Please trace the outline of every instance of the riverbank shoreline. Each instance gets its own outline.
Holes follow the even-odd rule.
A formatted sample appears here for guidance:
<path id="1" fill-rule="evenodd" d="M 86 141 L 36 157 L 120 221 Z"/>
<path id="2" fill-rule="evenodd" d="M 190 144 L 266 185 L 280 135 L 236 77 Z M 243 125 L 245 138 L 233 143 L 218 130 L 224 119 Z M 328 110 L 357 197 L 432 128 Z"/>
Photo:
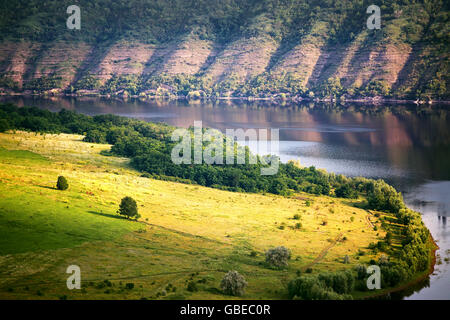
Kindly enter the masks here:
<path id="1" fill-rule="evenodd" d="M 119 99 L 125 101 L 132 99 L 137 99 L 143 101 L 186 101 L 191 102 L 222 101 L 247 101 L 251 102 L 258 101 L 265 101 L 275 103 L 291 102 L 298 103 L 302 102 L 323 103 L 337 103 L 341 104 L 350 103 L 366 104 L 379 105 L 384 103 L 395 104 L 428 105 L 439 104 L 450 105 L 450 100 L 429 100 L 429 101 L 406 99 L 399 99 L 379 97 L 343 98 L 319 98 L 297 97 L 299 96 L 281 98 L 278 94 L 270 97 L 234 97 L 228 96 L 210 97 L 190 98 L 186 96 L 163 96 L 143 97 L 138 95 L 122 96 L 124 95 L 96 94 L 70 94 L 58 92 L 31 93 L 11 92 L 0 92 L 0 97 L 52 97 L 81 98 L 87 97 L 96 98 Z"/>
<path id="2" fill-rule="evenodd" d="M 421 273 L 418 274 L 418 276 L 399 286 L 393 288 L 389 288 L 380 292 L 361 297 L 359 300 L 367 300 L 374 299 L 389 295 L 393 293 L 399 292 L 405 290 L 414 286 L 425 280 L 428 277 L 434 272 L 437 258 L 436 257 L 436 252 L 439 248 L 439 247 L 430 232 L 429 240 L 428 238 L 429 244 L 432 248 L 430 252 L 430 263 L 427 269 Z"/>
<path id="3" fill-rule="evenodd" d="M 379 295 L 388 294 L 389 292 L 393 292 L 403 289 L 401 288 L 411 287 L 415 283 L 421 281 L 421 277 L 425 277 L 433 272 L 434 267 L 436 259 L 435 251 L 436 251 L 437 247 L 432 236 L 427 232 L 422 239 L 426 239 L 425 243 L 422 242 L 420 243 L 424 250 L 423 253 L 426 253 L 426 255 L 422 254 L 424 264 L 422 266 L 425 264 L 427 270 L 413 274 L 410 281 L 406 283 L 400 284 L 395 288 L 388 288 L 384 291 L 376 292 Z M 370 298 L 370 294 L 375 293 L 375 292 L 367 292 L 367 291 L 360 294 L 355 294 L 355 298 L 363 298 L 367 294 Z M 363 263 L 367 265 L 368 264 L 377 264 L 371 260 L 366 259 Z M 369 230 L 375 229 L 373 224 L 369 224 Z M 403 274 L 409 274 L 407 271 Z M 405 266 L 406 270 L 409 267 Z M 419 213 L 416 214 L 420 217 Z M 433 250 L 432 246 L 433 246 L 435 250 Z M 418 269 L 413 270 L 419 270 L 423 268 Z M 412 290 L 408 290 L 409 293 Z M 404 224 L 403 222 L 400 224 Z M 22 121 L 19 122 L 22 123 Z M 432 254 L 432 256 L 429 255 Z"/>

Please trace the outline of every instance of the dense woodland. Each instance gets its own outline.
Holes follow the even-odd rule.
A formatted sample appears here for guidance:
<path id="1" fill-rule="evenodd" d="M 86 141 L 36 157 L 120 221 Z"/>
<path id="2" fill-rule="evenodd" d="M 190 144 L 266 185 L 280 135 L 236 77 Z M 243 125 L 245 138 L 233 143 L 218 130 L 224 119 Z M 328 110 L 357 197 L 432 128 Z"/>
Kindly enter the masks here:
<path id="1" fill-rule="evenodd" d="M 409 21 L 395 21 L 396 25 L 374 35 L 374 41 L 387 35 L 395 37 L 391 40 L 405 40 L 411 43 L 421 40 L 422 31 L 436 21 L 446 24 L 448 17 L 448 3 L 441 0 L 403 0 L 397 1 L 379 0 L 374 2 L 366 0 L 351 1 L 335 0 L 248 0 L 198 0 L 194 1 L 178 0 L 155 0 L 151 1 L 141 0 L 119 1 L 103 0 L 93 1 L 81 0 L 75 3 L 83 9 L 83 27 L 86 31 L 79 35 L 59 26 L 67 20 L 66 8 L 73 3 L 69 1 L 48 0 L 44 1 L 32 0 L 27 2 L 19 1 L 3 1 L 0 16 L 0 29 L 2 39 L 28 39 L 42 41 L 50 41 L 58 39 L 100 41 L 122 38 L 132 39 L 154 43 L 160 43 L 175 39 L 188 33 L 196 33 L 200 38 L 223 41 L 242 35 L 253 36 L 260 34 L 267 34 L 282 41 L 286 41 L 298 38 L 307 33 L 316 21 L 326 21 L 329 25 L 331 30 L 324 30 L 333 42 L 345 42 L 351 40 L 365 28 L 366 9 L 371 3 L 380 6 L 386 25 L 395 20 L 397 12 L 407 10 Z M 436 24 L 426 36 L 426 40 L 437 44 L 448 39 L 449 35 L 443 30 L 438 29 Z"/>

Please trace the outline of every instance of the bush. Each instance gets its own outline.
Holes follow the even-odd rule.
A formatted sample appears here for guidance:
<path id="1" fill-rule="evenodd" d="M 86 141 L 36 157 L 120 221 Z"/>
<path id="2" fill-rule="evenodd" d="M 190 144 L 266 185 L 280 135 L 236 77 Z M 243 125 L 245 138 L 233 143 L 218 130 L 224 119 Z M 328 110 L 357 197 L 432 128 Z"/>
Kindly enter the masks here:
<path id="1" fill-rule="evenodd" d="M 336 300 L 351 299 L 352 297 L 347 294 L 340 294 L 334 291 L 332 287 L 328 286 L 325 282 L 331 279 L 321 279 L 317 276 L 306 275 L 296 278 L 298 279 L 293 280 L 288 283 L 288 293 L 291 299 L 316 300 Z"/>
<path id="2" fill-rule="evenodd" d="M 359 280 L 364 280 L 367 274 L 367 269 L 365 265 L 358 265 L 353 269 L 355 269 L 358 281 Z"/>
<path id="3" fill-rule="evenodd" d="M 196 283 L 194 281 L 190 281 L 187 286 L 187 290 L 191 292 L 197 292 L 198 290 Z"/>
<path id="4" fill-rule="evenodd" d="M 288 265 L 288 261 L 291 257 L 291 255 L 290 251 L 286 248 L 282 246 L 277 247 L 272 249 L 269 249 L 266 253 L 266 261 L 269 265 L 273 267 L 280 268 L 287 267 Z"/>
<path id="5" fill-rule="evenodd" d="M 345 255 L 343 259 L 343 263 L 345 264 L 349 264 L 350 262 L 349 256 L 347 255 Z"/>
<path id="6" fill-rule="evenodd" d="M 327 272 L 319 274 L 318 278 L 327 288 L 331 288 L 335 292 L 339 294 L 346 294 L 352 292 L 354 288 L 355 280 L 355 274 L 350 271 L 340 271 L 342 272 L 329 273 Z"/>
<path id="7" fill-rule="evenodd" d="M 59 176 L 57 182 L 57 189 L 60 190 L 67 190 L 68 188 L 68 184 L 67 179 L 63 176 Z"/>
<path id="8" fill-rule="evenodd" d="M 132 198 L 127 196 L 122 199 L 119 208 L 118 212 L 119 214 L 127 217 L 128 218 L 133 218 L 137 219 L 141 216 L 138 213 L 136 201 Z"/>
<path id="9" fill-rule="evenodd" d="M 226 295 L 238 296 L 242 296 L 244 294 L 247 283 L 242 275 L 241 275 L 236 271 L 229 271 L 224 277 L 221 282 L 221 288 Z"/>
<path id="10" fill-rule="evenodd" d="M 8 131 L 11 127 L 8 122 L 8 121 L 4 119 L 0 119 L 0 132 L 4 132 Z"/>
<path id="11" fill-rule="evenodd" d="M 126 283 L 125 288 L 129 290 L 132 290 L 134 287 L 134 283 Z"/>

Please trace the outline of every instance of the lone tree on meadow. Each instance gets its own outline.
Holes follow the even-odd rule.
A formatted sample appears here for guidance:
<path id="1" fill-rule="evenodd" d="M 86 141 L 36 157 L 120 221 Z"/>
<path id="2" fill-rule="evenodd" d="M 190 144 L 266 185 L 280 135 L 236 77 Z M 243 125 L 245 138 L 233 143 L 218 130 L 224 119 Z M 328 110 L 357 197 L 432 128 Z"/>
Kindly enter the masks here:
<path id="1" fill-rule="evenodd" d="M 238 296 L 242 296 L 244 294 L 247 283 L 245 280 L 245 278 L 236 271 L 229 271 L 224 277 L 221 282 L 221 288 L 226 295 Z"/>
<path id="2" fill-rule="evenodd" d="M 60 190 L 64 190 L 68 189 L 68 184 L 67 179 L 63 176 L 59 176 L 57 182 L 57 189 Z"/>
<path id="3" fill-rule="evenodd" d="M 283 268 L 288 266 L 288 261 L 291 257 L 291 254 L 289 250 L 283 246 L 280 246 L 275 248 L 269 249 L 266 253 L 266 261 L 270 266 L 278 268 Z"/>
<path id="4" fill-rule="evenodd" d="M 124 216 L 128 218 L 133 218 L 137 219 L 141 217 L 140 216 L 138 212 L 137 207 L 136 201 L 132 198 L 128 196 L 125 196 L 121 201 L 118 212 L 119 214 Z"/>

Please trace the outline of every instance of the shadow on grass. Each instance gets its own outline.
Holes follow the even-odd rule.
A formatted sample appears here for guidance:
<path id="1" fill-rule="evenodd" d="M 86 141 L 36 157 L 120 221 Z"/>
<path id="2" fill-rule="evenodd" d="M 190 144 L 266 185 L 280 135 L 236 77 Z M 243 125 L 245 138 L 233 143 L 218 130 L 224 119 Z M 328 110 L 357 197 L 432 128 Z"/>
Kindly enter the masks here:
<path id="1" fill-rule="evenodd" d="M 55 187 L 52 187 L 48 186 L 38 185 L 38 187 L 52 190 L 59 190 Z"/>
<path id="2" fill-rule="evenodd" d="M 120 219 L 127 220 L 129 220 L 124 217 L 117 215 L 105 213 L 93 211 L 88 211 L 89 213 L 98 215 L 110 218 Z"/>
<path id="3" fill-rule="evenodd" d="M 343 199 L 342 204 L 353 207 L 361 209 L 369 209 L 367 201 L 354 202 L 352 201 L 344 200 Z"/>

